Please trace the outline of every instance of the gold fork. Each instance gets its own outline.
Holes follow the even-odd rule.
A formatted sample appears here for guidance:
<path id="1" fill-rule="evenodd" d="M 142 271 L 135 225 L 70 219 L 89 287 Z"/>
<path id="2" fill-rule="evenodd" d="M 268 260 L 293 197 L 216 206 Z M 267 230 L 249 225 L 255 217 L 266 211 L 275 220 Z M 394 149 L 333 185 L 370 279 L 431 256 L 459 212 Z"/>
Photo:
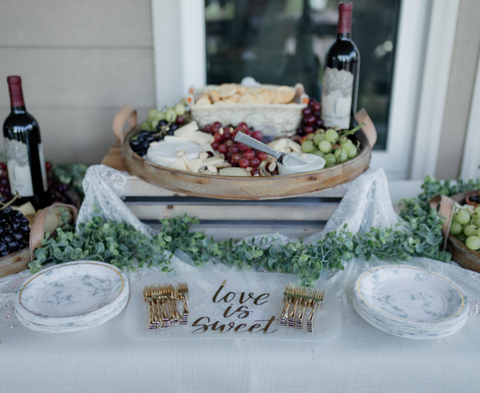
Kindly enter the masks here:
<path id="1" fill-rule="evenodd" d="M 295 287 L 293 294 L 292 303 L 293 301 L 293 308 L 290 312 L 288 320 L 288 327 L 293 328 L 295 327 L 295 317 L 299 303 L 299 302 L 303 295 L 305 291 L 305 289 L 301 287 Z"/>
<path id="2" fill-rule="evenodd" d="M 296 329 L 301 330 L 303 329 L 303 321 L 305 314 L 306 309 L 311 303 L 313 290 L 311 289 L 305 288 L 303 296 L 300 300 L 300 306 L 302 306 L 301 310 L 297 316 L 296 321 L 296 326 L 295 324 Z"/>
<path id="3" fill-rule="evenodd" d="M 316 310 L 321 308 L 323 303 L 325 292 L 326 291 L 322 290 L 315 289 L 313 295 L 312 303 L 311 305 L 312 309 L 310 314 L 307 320 L 307 330 L 309 333 L 313 333 L 314 323 L 315 312 Z"/>
<path id="4" fill-rule="evenodd" d="M 154 302 L 152 295 L 152 285 L 148 285 L 144 287 L 143 294 L 144 301 L 148 304 L 149 312 L 149 319 L 148 328 L 151 329 L 155 329 L 156 327 L 154 321 L 154 317 L 152 307 L 153 309 L 153 300 Z"/>
<path id="5" fill-rule="evenodd" d="M 188 302 L 189 298 L 189 293 L 188 284 L 185 282 L 181 282 L 183 283 L 178 283 L 178 287 L 177 285 L 179 295 L 183 302 L 183 312 L 181 324 L 183 325 L 187 325 L 189 316 Z"/>
<path id="6" fill-rule="evenodd" d="M 181 322 L 181 318 L 182 318 L 179 313 L 176 305 L 176 301 L 179 297 L 179 295 L 177 289 L 175 288 L 170 284 L 168 284 L 168 287 L 170 295 L 170 304 L 171 314 L 172 320 L 171 318 L 172 323 L 177 324 L 175 323 Z"/>
<path id="7" fill-rule="evenodd" d="M 284 306 L 280 316 L 280 322 L 281 326 L 287 326 L 288 317 L 290 305 L 290 301 L 292 296 L 293 289 L 293 285 L 292 283 L 288 283 L 285 288 L 284 293 Z"/>

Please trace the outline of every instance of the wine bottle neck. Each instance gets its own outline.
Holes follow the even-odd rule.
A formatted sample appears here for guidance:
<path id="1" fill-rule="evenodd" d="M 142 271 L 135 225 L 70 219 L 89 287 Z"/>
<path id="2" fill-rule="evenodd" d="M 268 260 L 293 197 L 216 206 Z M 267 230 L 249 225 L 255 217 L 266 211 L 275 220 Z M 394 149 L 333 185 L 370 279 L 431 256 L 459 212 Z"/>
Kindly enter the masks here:
<path id="1" fill-rule="evenodd" d="M 337 40 L 351 40 L 352 36 L 353 35 L 349 32 L 347 33 L 337 33 Z"/>
<path id="2" fill-rule="evenodd" d="M 339 16 L 337 32 L 337 39 L 351 39 L 351 28 L 353 3 L 339 3 Z"/>
<path id="3" fill-rule="evenodd" d="M 7 79 L 9 89 L 11 105 L 11 109 L 12 113 L 20 113 L 25 112 L 25 105 L 23 95 L 21 80 L 20 76 L 8 76 Z"/>
<path id="4" fill-rule="evenodd" d="M 24 106 L 11 106 L 11 113 L 14 114 L 19 114 L 26 113 L 26 107 Z"/>

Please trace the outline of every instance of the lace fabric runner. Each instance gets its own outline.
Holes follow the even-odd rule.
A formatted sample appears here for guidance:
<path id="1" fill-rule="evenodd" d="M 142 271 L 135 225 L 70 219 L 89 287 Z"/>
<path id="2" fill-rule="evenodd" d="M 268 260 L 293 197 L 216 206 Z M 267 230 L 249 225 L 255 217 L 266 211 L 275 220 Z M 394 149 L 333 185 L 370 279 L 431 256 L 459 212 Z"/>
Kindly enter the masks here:
<path id="1" fill-rule="evenodd" d="M 371 227 L 384 228 L 394 225 L 401 218 L 395 213 L 391 200 L 386 176 L 383 169 L 370 169 L 350 183 L 347 191 L 339 206 L 330 219 L 323 231 L 306 238 L 304 242 L 312 242 L 321 239 L 325 233 L 341 228 L 346 222 L 349 226 L 349 230 L 353 233 L 368 231 Z M 150 227 L 143 223 L 133 214 L 122 200 L 127 180 L 130 175 L 103 165 L 96 165 L 89 168 L 83 183 L 85 198 L 79 213 L 77 224 L 87 221 L 94 215 L 130 224 L 147 235 L 152 235 L 156 232 Z M 480 294 L 480 274 L 459 267 L 454 263 L 449 264 L 424 258 L 414 258 L 402 263 L 418 266 L 450 277 L 463 287 L 472 302 L 476 314 L 478 314 Z M 346 262 L 344 271 L 326 273 L 333 284 L 344 307 L 351 308 L 354 282 L 361 273 L 368 269 L 389 263 L 373 259 L 367 263 L 362 257 Z M 30 274 L 27 270 L 23 272 L 0 279 L 0 305 L 10 302 L 16 289 Z M 194 271 L 199 268 L 194 266 L 190 258 L 184 252 L 176 252 L 171 261 L 171 267 L 179 271 Z M 219 263 L 209 263 L 201 268 L 213 271 L 222 271 L 232 269 Z M 137 279 L 147 276 L 152 271 L 144 268 L 133 273 L 129 272 L 130 278 Z M 286 243 L 292 239 L 280 234 L 264 234 L 271 237 L 271 241 Z M 263 236 L 254 236 L 257 241 Z"/>

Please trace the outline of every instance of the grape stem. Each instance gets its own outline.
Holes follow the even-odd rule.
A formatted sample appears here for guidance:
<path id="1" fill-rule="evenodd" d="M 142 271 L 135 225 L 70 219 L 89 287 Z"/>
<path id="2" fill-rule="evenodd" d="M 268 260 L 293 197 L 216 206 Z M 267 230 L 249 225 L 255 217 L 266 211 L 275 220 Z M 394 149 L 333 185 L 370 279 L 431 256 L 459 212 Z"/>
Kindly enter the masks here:
<path id="1" fill-rule="evenodd" d="M 0 211 L 10 206 L 13 202 L 21 197 L 18 192 L 19 191 L 15 191 L 15 196 L 7 203 L 1 204 Z"/>
<path id="2" fill-rule="evenodd" d="M 350 130 L 346 132 L 345 131 L 345 135 L 352 135 L 360 129 L 364 127 L 367 123 L 368 122 L 364 122 L 360 124 L 356 127 L 351 130 Z"/>

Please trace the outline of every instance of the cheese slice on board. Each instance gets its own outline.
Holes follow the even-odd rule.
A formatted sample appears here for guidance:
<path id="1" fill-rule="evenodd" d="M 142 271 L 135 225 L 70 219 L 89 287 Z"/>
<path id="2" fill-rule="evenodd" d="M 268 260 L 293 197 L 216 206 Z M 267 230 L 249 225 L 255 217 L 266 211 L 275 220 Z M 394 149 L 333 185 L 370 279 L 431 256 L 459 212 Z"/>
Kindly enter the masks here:
<path id="1" fill-rule="evenodd" d="M 176 152 L 185 151 L 184 155 L 187 160 L 192 160 L 197 159 L 199 154 L 202 152 L 202 148 L 198 145 L 194 143 L 181 140 L 182 141 L 162 141 L 155 145 L 149 147 L 147 154 L 147 159 L 159 165 L 168 166 L 174 162 L 179 158 Z"/>

